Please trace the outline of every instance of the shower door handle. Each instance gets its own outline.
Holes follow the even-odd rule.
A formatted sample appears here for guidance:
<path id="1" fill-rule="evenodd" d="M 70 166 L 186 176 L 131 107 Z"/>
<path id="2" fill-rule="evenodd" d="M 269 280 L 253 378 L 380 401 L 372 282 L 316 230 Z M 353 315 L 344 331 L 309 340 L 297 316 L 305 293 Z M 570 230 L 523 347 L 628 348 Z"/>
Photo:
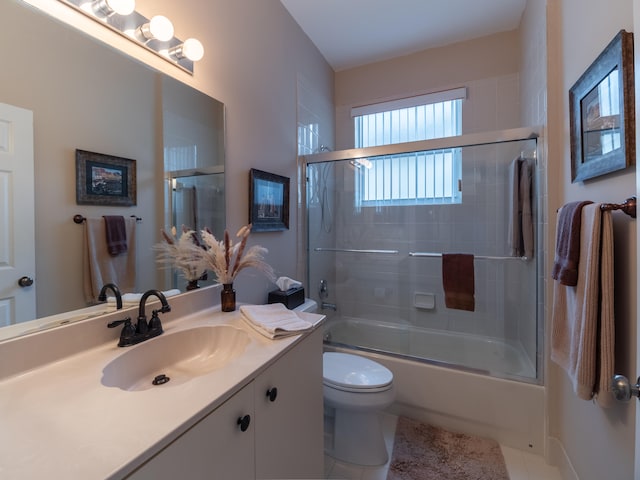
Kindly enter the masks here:
<path id="1" fill-rule="evenodd" d="M 633 397 L 640 398 L 640 376 L 636 381 L 636 385 L 631 385 L 629 381 L 626 376 L 620 375 L 616 375 L 612 378 L 612 382 L 611 384 L 614 396 L 618 401 L 624 402 L 628 401 Z"/>

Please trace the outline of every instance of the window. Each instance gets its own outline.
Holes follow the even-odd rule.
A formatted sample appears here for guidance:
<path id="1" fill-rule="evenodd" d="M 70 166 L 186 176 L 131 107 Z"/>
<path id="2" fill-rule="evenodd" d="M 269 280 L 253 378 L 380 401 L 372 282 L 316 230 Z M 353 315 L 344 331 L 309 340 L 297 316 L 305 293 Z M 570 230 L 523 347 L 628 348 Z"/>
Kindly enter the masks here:
<path id="1" fill-rule="evenodd" d="M 461 152 L 459 148 L 420 152 L 372 158 L 352 162 L 358 170 L 355 182 L 356 200 L 359 205 L 388 205 L 461 203 L 460 181 L 461 177 Z M 355 108 L 352 111 L 355 129 L 355 148 L 361 148 L 460 135 L 462 128 L 462 99 L 466 97 L 466 88 L 453 90 Z"/>

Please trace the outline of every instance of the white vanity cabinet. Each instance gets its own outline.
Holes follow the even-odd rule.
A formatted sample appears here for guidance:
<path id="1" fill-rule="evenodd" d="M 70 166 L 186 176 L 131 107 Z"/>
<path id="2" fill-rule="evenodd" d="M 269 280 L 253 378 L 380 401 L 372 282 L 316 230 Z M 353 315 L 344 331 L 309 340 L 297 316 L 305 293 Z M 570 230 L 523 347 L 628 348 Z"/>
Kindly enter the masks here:
<path id="1" fill-rule="evenodd" d="M 322 478 L 324 471 L 323 435 L 322 358 L 322 330 L 318 329 L 306 337 L 219 407 L 169 445 L 128 477 L 132 480 L 191 479 L 285 479 Z M 248 428 L 243 432 L 238 421 L 248 415 L 250 419 Z"/>
<path id="2" fill-rule="evenodd" d="M 134 480 L 145 480 L 250 479 L 254 478 L 255 443 L 253 429 L 253 408 L 254 394 L 252 382 L 241 390 L 134 472 L 128 478 Z M 241 430 L 237 421 L 249 414 L 252 420 L 245 432 Z"/>
<path id="3" fill-rule="evenodd" d="M 323 411 L 322 370 L 322 329 L 318 329 L 254 380 L 255 401 L 256 479 L 318 479 L 324 477 Z M 277 395 L 273 395 L 273 389 L 277 389 Z"/>

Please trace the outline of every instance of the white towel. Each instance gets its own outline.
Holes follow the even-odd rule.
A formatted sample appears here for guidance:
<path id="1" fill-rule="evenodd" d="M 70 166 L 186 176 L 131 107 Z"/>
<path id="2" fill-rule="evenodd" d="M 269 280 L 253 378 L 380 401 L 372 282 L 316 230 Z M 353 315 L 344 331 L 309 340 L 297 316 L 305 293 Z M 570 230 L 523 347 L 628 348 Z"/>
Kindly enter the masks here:
<path id="1" fill-rule="evenodd" d="M 295 312 L 288 309 L 281 303 L 276 303 L 265 305 L 244 305 L 240 307 L 243 319 L 252 327 L 260 333 L 265 336 L 272 339 L 285 336 L 296 335 L 311 328 L 313 324 L 299 317 Z"/>
<path id="2" fill-rule="evenodd" d="M 122 295 L 122 301 L 123 305 L 139 304 L 141 298 L 144 293 L 126 293 Z M 172 290 L 163 291 L 164 296 L 167 298 L 174 296 L 181 293 L 179 289 L 170 289 Z M 116 298 L 112 296 L 107 297 L 107 302 L 115 304 L 116 302 Z"/>
<path id="3" fill-rule="evenodd" d="M 125 217 L 127 244 L 127 251 L 117 256 L 110 256 L 107 249 L 105 223 L 104 218 L 86 218 L 85 223 L 85 234 L 83 258 L 84 282 L 84 292 L 85 300 L 90 304 L 98 302 L 97 298 L 103 285 L 110 283 L 117 284 L 121 291 L 136 291 L 136 218 Z"/>
<path id="4" fill-rule="evenodd" d="M 600 204 L 593 203 L 582 208 L 580 253 L 578 282 L 577 286 L 566 286 L 554 281 L 554 295 L 552 315 L 551 350 L 551 359 L 566 371 L 579 398 L 590 400 L 595 397 L 597 404 L 603 407 L 608 407 L 614 403 L 610 382 L 614 373 L 614 322 L 613 247 L 613 234 L 611 212 L 600 212 Z"/>

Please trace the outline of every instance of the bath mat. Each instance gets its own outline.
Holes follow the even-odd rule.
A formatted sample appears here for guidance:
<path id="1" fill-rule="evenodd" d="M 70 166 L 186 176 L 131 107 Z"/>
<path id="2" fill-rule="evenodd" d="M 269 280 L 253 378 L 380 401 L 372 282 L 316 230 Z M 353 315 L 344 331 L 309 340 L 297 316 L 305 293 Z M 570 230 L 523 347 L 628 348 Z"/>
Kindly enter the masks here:
<path id="1" fill-rule="evenodd" d="M 387 480 L 508 480 L 509 478 L 504 459 L 497 441 L 464 434 L 455 433 L 403 417 L 398 417 L 393 451 L 388 473 Z"/>

